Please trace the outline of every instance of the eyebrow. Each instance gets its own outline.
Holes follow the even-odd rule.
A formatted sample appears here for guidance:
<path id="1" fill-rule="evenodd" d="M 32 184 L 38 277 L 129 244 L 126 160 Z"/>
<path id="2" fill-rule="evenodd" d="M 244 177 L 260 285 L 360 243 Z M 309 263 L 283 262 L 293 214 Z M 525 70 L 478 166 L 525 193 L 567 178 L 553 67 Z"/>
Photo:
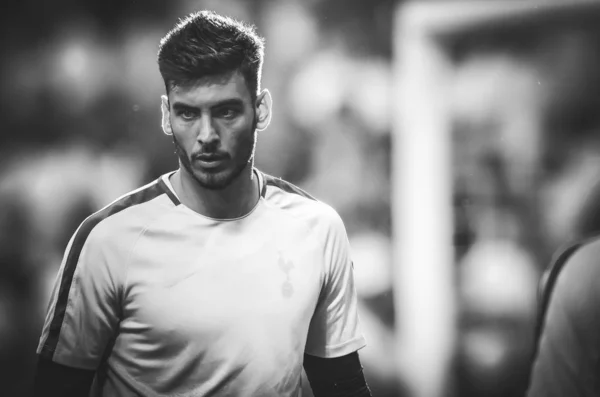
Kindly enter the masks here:
<path id="1" fill-rule="evenodd" d="M 228 99 L 216 102 L 210 106 L 212 109 L 229 106 L 243 107 L 244 103 L 241 99 L 231 98 L 233 99 Z M 200 110 L 198 107 L 181 102 L 174 102 L 172 106 L 173 110 Z"/>

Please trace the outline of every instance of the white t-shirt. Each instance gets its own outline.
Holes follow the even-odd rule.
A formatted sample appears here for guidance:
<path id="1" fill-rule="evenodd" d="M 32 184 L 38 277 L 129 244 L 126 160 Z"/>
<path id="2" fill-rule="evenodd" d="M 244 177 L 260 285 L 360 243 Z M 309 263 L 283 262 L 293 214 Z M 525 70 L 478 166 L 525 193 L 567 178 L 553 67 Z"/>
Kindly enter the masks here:
<path id="1" fill-rule="evenodd" d="M 321 357 L 334 357 L 350 354 L 366 345 L 360 330 L 349 245 L 343 222 L 335 211 L 289 183 L 256 171 L 261 188 L 260 201 L 248 215 L 223 221 L 202 216 L 179 202 L 165 175 L 154 182 L 122 197 L 85 220 L 69 242 L 55 285 L 37 353 L 63 365 L 97 371 L 93 393 L 103 396 L 300 396 L 303 353 Z"/>

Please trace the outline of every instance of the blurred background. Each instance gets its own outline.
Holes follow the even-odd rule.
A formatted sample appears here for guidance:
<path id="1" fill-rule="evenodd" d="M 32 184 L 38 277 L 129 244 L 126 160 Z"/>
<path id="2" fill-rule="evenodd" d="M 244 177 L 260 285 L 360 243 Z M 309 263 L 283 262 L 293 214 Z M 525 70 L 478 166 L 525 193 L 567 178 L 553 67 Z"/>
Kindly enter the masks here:
<path id="1" fill-rule="evenodd" d="M 125 193 L 177 167 L 171 140 L 160 129 L 160 95 L 164 92 L 155 57 L 159 40 L 182 15 L 207 8 L 256 24 L 267 43 L 262 87 L 269 88 L 275 100 L 272 125 L 259 136 L 256 165 L 260 169 L 298 185 L 338 210 L 345 222 L 352 247 L 364 332 L 369 345 L 359 352 L 374 396 L 454 397 L 524 395 L 532 353 L 538 279 L 554 253 L 563 244 L 600 231 L 600 7 L 597 1 L 548 1 L 236 0 L 175 1 L 58 0 L 51 2 L 19 0 L 1 14 L 0 199 L 0 375 L 5 396 L 27 396 L 35 364 L 35 351 L 51 289 L 67 241 L 83 218 Z"/>

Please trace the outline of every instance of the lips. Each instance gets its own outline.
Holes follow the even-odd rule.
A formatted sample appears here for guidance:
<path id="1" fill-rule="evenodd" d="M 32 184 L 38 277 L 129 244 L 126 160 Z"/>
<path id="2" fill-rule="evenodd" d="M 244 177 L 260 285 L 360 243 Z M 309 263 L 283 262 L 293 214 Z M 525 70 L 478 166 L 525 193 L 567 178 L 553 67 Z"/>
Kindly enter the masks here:
<path id="1" fill-rule="evenodd" d="M 197 160 L 206 162 L 210 162 L 222 160 L 224 159 L 224 156 L 220 155 L 212 154 L 199 154 L 193 156 L 194 160 Z"/>
<path id="2" fill-rule="evenodd" d="M 197 154 L 192 157 L 193 161 L 199 163 L 202 167 L 207 168 L 213 168 L 218 166 L 226 159 L 226 155 L 212 154 Z"/>

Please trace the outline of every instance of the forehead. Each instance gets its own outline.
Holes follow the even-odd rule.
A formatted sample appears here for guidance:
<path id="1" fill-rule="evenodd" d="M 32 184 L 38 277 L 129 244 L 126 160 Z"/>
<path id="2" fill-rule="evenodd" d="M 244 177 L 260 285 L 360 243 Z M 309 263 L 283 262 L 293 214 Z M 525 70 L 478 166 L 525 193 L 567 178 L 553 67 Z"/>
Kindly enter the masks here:
<path id="1" fill-rule="evenodd" d="M 232 99 L 239 99 L 246 103 L 250 104 L 251 98 L 249 90 L 243 76 L 239 71 L 218 75 L 204 77 L 195 81 L 191 84 L 183 86 L 177 86 L 170 90 L 168 96 L 171 103 L 182 102 L 191 106 L 201 107 Z"/>

